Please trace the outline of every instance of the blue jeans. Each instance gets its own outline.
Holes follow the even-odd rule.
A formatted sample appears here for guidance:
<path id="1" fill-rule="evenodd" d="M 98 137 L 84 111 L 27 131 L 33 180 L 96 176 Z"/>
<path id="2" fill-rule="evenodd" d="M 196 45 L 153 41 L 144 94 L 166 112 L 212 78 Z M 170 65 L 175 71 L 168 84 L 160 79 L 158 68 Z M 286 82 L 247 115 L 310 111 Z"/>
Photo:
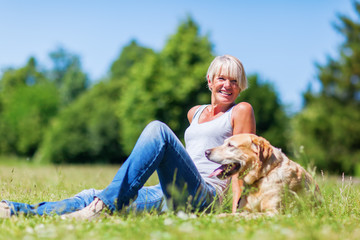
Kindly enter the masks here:
<path id="1" fill-rule="evenodd" d="M 140 136 L 132 152 L 128 158 L 119 169 L 111 183 L 103 190 L 96 190 L 92 189 L 83 191 L 71 198 L 56 202 L 44 202 L 33 205 L 6 201 L 11 208 L 11 214 L 16 214 L 20 212 L 27 214 L 62 214 L 79 210 L 85 207 L 91 203 L 95 197 L 100 198 L 112 212 L 117 211 L 134 209 L 136 211 L 150 210 L 152 209 L 160 211 L 167 208 L 174 209 L 184 208 L 192 210 L 203 210 L 209 206 L 214 200 L 216 195 L 216 191 L 214 187 L 204 181 L 184 147 L 169 127 L 158 121 L 152 121 L 144 130 Z M 155 186 L 147 187 L 143 186 L 156 169 L 158 175 L 160 184 Z"/>
<path id="2" fill-rule="evenodd" d="M 10 207 L 11 211 L 11 215 L 16 215 L 22 213 L 28 215 L 50 215 L 57 214 L 59 215 L 69 213 L 80 210 L 90 204 L 94 199 L 95 195 L 100 193 L 103 190 L 88 189 L 81 192 L 70 198 L 63 200 L 55 202 L 43 202 L 36 204 L 31 204 L 21 203 L 4 200 Z M 138 212 L 145 211 L 149 211 L 153 209 L 159 211 L 166 211 L 166 205 L 164 201 L 162 190 L 160 185 L 153 186 L 140 188 L 138 196 L 135 201 L 130 204 L 126 209 L 128 212 L 133 210 Z"/>

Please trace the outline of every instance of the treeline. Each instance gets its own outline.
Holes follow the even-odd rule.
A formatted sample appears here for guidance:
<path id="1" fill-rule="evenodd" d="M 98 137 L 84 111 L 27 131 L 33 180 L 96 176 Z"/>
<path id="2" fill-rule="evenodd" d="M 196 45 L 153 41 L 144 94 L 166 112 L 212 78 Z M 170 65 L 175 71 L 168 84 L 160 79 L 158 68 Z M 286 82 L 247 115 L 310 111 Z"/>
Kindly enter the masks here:
<path id="1" fill-rule="evenodd" d="M 152 120 L 160 120 L 169 125 L 181 140 L 188 125 L 186 113 L 193 105 L 210 103 L 210 93 L 207 88 L 205 76 L 208 66 L 214 57 L 212 44 L 207 36 L 200 35 L 198 26 L 190 17 L 179 24 L 176 32 L 169 37 L 163 49 L 158 52 L 140 45 L 134 39 L 123 48 L 118 58 L 112 63 L 107 77 L 92 86 L 82 68 L 79 56 L 59 47 L 48 55 L 53 63 L 50 69 L 41 68 L 35 58 L 30 58 L 25 66 L 17 69 L 5 69 L 0 81 L 0 154 L 7 155 L 25 156 L 36 162 L 50 163 L 122 163 L 129 154 L 143 128 Z M 360 38 L 360 24 L 344 16 L 339 16 L 340 24 L 335 28 L 347 38 L 342 46 L 339 60 L 330 59 L 325 66 L 316 66 L 319 71 L 318 80 L 322 88 L 320 92 L 315 92 L 310 89 L 304 94 L 305 108 L 294 116 L 288 116 L 272 84 L 262 79 L 257 75 L 248 75 L 250 88 L 242 93 L 238 101 L 249 101 L 254 108 L 257 124 L 257 134 L 263 136 L 290 155 L 305 154 L 320 169 L 333 172 L 360 173 L 357 169 L 360 161 Z M 360 6 L 356 3 L 356 10 L 359 15 Z"/>

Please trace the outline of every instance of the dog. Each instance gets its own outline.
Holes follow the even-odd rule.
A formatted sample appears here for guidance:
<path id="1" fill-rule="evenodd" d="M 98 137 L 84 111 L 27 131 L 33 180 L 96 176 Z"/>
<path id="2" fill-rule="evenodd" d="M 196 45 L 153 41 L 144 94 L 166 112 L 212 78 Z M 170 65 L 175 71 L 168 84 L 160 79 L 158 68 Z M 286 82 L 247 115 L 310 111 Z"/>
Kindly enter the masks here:
<path id="1" fill-rule="evenodd" d="M 205 155 L 211 161 L 222 165 L 209 176 L 216 176 L 221 179 L 225 179 L 237 174 L 243 181 L 248 193 L 240 198 L 240 194 L 234 194 L 232 214 L 236 214 L 237 206 L 244 211 L 240 214 L 245 216 L 251 213 L 256 213 L 262 215 L 273 216 L 279 213 L 284 204 L 283 200 L 286 192 L 296 196 L 302 193 L 308 193 L 312 192 L 317 199 L 320 199 L 321 194 L 318 186 L 312 177 L 303 167 L 291 160 L 279 149 L 272 146 L 265 138 L 252 134 L 239 134 L 226 139 L 223 145 L 205 151 Z M 236 179 L 232 178 L 233 186 Z"/>

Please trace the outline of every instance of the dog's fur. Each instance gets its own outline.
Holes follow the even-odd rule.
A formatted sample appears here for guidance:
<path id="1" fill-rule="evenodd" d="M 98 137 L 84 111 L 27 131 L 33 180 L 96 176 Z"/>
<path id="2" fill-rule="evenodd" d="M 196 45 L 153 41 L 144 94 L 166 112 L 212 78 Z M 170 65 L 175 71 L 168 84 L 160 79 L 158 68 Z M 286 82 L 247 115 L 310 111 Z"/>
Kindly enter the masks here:
<path id="1" fill-rule="evenodd" d="M 295 195 L 305 192 L 320 196 L 320 190 L 310 174 L 302 167 L 298 164 L 290 160 L 281 150 L 274 147 L 264 138 L 251 134 L 239 134 L 226 139 L 223 145 L 207 150 L 205 154 L 209 160 L 223 165 L 212 173 L 221 179 L 227 178 L 235 174 L 239 174 L 239 178 L 243 179 L 245 185 L 249 190 L 247 195 L 241 197 L 239 204 L 239 208 L 244 210 L 244 213 L 254 212 L 263 213 L 270 216 L 278 213 L 283 204 L 282 200 L 286 191 Z M 235 202 L 240 199 L 234 199 Z"/>

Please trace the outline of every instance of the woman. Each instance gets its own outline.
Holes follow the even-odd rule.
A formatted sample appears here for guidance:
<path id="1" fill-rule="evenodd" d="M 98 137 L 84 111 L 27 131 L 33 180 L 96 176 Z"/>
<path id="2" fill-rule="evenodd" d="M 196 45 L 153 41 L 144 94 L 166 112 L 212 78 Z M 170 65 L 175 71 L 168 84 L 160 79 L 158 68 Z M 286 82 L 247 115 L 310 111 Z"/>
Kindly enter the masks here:
<path id="1" fill-rule="evenodd" d="M 208 86 L 211 92 L 211 104 L 192 107 L 187 114 L 190 125 L 185 133 L 186 150 L 173 132 L 164 124 L 158 121 L 151 122 L 143 131 L 129 157 L 120 168 L 112 181 L 105 189 L 100 191 L 92 189 L 83 191 L 71 198 L 56 202 L 45 202 L 34 205 L 5 201 L 0 202 L 0 216 L 4 218 L 20 213 L 31 214 L 65 214 L 66 217 L 80 219 L 91 219 L 98 216 L 104 208 L 108 208 L 111 212 L 132 209 L 138 211 L 154 209 L 162 211 L 167 208 L 178 208 L 182 206 L 189 206 L 197 210 L 205 210 L 219 195 L 220 199 L 228 185 L 228 181 L 209 176 L 219 165 L 209 161 L 204 154 L 205 150 L 222 144 L 224 140 L 232 135 L 242 133 L 255 133 L 255 120 L 253 110 L 250 104 L 243 102 L 235 105 L 235 101 L 241 91 L 247 89 L 247 81 L 244 69 L 240 61 L 231 55 L 217 56 L 210 65 L 207 74 Z M 150 187 L 143 186 L 156 169 L 160 184 Z"/>

